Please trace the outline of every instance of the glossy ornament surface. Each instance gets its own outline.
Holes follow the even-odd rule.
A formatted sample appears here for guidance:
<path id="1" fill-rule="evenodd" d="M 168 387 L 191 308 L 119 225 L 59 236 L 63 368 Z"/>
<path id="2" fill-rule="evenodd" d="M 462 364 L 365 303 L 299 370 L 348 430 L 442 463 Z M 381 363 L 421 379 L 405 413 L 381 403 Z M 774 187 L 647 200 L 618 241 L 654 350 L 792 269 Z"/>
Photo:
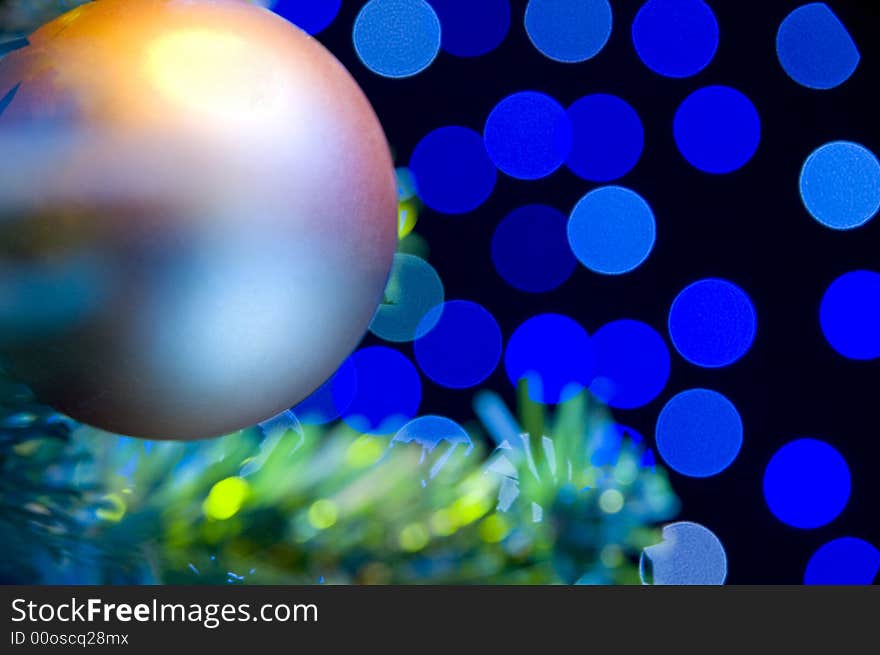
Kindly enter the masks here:
<path id="1" fill-rule="evenodd" d="M 260 422 L 298 403 L 324 382 L 359 342 L 381 300 L 396 244 L 397 214 L 396 183 L 388 146 L 372 107 L 352 77 L 317 41 L 273 13 L 241 0 L 101 0 L 77 8 L 34 32 L 28 46 L 0 60 L 0 96 L 6 99 L 0 118 L 0 311 L 0 345 L 4 366 L 34 388 L 42 400 L 76 419 L 112 432 L 148 438 L 200 438 L 226 433 Z"/>

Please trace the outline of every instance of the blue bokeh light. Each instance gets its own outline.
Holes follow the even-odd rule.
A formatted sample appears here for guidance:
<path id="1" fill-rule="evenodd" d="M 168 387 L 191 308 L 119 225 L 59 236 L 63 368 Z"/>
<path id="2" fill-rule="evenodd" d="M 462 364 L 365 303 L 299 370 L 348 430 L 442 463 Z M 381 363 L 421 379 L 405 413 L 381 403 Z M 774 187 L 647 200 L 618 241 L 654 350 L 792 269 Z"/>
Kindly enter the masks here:
<path id="1" fill-rule="evenodd" d="M 607 94 L 593 94 L 581 98 L 570 106 L 567 113 L 571 122 L 573 138 L 571 151 L 565 163 L 571 171 L 583 179 L 595 182 L 607 182 L 624 176 L 634 168 L 641 156 L 644 144 L 644 130 L 638 114 L 627 102 L 616 96 Z"/>
<path id="2" fill-rule="evenodd" d="M 382 435 L 396 432 L 418 413 L 422 391 L 420 377 L 414 365 L 402 354 L 396 350 L 382 346 L 372 346 L 357 351 L 350 357 L 357 375 L 357 389 L 353 399 L 343 414 L 343 421 L 354 429 L 362 433 Z M 333 386 L 333 397 L 337 407 L 343 406 L 340 390 Z"/>
<path id="3" fill-rule="evenodd" d="M 409 254 L 395 253 L 383 300 L 377 309 L 370 326 L 370 331 L 377 336 L 390 342 L 408 342 L 420 337 L 434 327 L 434 323 L 423 320 L 430 311 L 442 303 L 444 299 L 444 287 L 434 268 L 422 258 Z"/>
<path id="4" fill-rule="evenodd" d="M 817 2 L 802 6 L 794 10 L 782 21 L 776 39 L 777 56 L 784 71 L 797 83 L 808 88 L 819 90 L 831 89 L 843 83 L 855 72 L 860 60 L 860 54 L 846 27 L 825 3 Z"/>
<path id="5" fill-rule="evenodd" d="M 765 471 L 763 482 L 763 493 L 770 511 L 783 523 L 798 528 L 809 529 L 823 526 L 835 519 L 844 509 L 850 496 L 851 480 L 849 468 L 843 456 L 830 445 L 820 440 L 807 438 L 793 441 L 780 448 L 772 457 Z"/>
<path id="6" fill-rule="evenodd" d="M 662 542 L 645 548 L 640 559 L 640 576 L 644 584 L 663 585 L 722 585 L 726 579 L 728 567 L 726 553 L 722 543 L 712 531 L 697 523 L 683 521 L 664 526 L 662 533 Z"/>
<path id="7" fill-rule="evenodd" d="M 594 376 L 594 357 L 590 336 L 574 319 L 558 314 L 542 314 L 529 319 L 519 326 L 510 338 L 505 355 L 505 366 L 509 380 L 516 387 L 522 379 L 526 381 L 529 398 L 536 402 L 554 404 L 571 399 L 590 385 Z"/>
<path id="8" fill-rule="evenodd" d="M 712 9 L 702 0 L 648 0 L 639 11 L 632 26 L 632 38 L 638 56 L 654 72 L 668 77 L 681 78 L 694 75 L 708 66 L 717 51 L 719 40 L 719 27 Z"/>
<path id="9" fill-rule="evenodd" d="M 656 238 L 656 225 L 654 215 L 648 203 L 634 191 L 620 186 L 608 186 L 596 189 L 585 195 L 573 209 L 568 226 L 568 239 L 574 254 L 583 265 L 595 272 L 608 275 L 620 275 L 634 270 L 646 260 L 653 248 Z"/>
<path id="10" fill-rule="evenodd" d="M 631 320 L 619 320 L 607 324 L 596 331 L 591 340 L 595 357 L 595 377 L 590 388 L 593 394 L 612 408 L 631 409 L 644 406 L 652 401 L 662 392 L 668 381 L 670 373 L 670 355 L 664 340 L 653 328 L 642 322 Z"/>
<path id="11" fill-rule="evenodd" d="M 845 141 L 827 143 L 814 151 L 805 161 L 800 178 L 800 193 L 805 206 L 811 215 L 822 224 L 833 229 L 846 230 L 860 227 L 872 219 L 880 209 L 880 163 L 872 152 L 859 144 Z"/>
<path id="12" fill-rule="evenodd" d="M 338 14 L 343 0 L 276 0 L 269 5 L 273 11 L 299 27 L 304 31 L 312 35 L 317 34 L 325 29 L 331 24 Z"/>
<path id="13" fill-rule="evenodd" d="M 431 6 L 424 0 L 371 0 L 363 6 L 354 23 L 353 38 L 356 53 L 365 66 L 375 73 L 384 77 L 395 78 L 410 77 L 422 71 L 432 63 L 439 52 L 441 41 L 441 27 L 439 19 Z"/>
<path id="14" fill-rule="evenodd" d="M 567 219 L 563 214 L 554 208 L 543 205 L 528 205 L 514 210 L 497 226 L 492 242 L 492 258 L 496 269 L 501 277 L 514 288 L 531 293 L 545 292 L 557 288 L 569 278 L 578 264 L 568 244 L 566 229 Z"/>
<path id="15" fill-rule="evenodd" d="M 471 438 L 461 425 L 445 417 L 433 415 L 429 415 L 416 418 L 409 422 L 399 430 L 392 440 L 391 445 L 398 443 L 414 443 L 419 445 L 427 451 L 431 452 L 442 443 L 447 443 L 451 445 L 463 445 L 469 448 L 473 445 Z"/>
<path id="16" fill-rule="evenodd" d="M 297 418 L 304 424 L 316 425 L 328 423 L 337 419 L 348 409 L 354 399 L 357 392 L 357 371 L 353 361 L 349 357 L 332 376 L 308 397 L 292 409 Z"/>
<path id="17" fill-rule="evenodd" d="M 611 35 L 613 22 L 612 10 L 608 0 L 529 0 L 525 14 L 525 27 L 530 40 L 537 49 L 548 58 L 565 63 L 575 63 L 587 60 L 597 55 L 603 48 Z"/>
<path id="18" fill-rule="evenodd" d="M 507 34 L 511 20 L 510 0 L 477 0 L 428 0 L 439 17 L 442 28 L 441 46 L 444 51 L 459 57 L 474 57 L 486 54 L 499 46 Z"/>
<path id="19" fill-rule="evenodd" d="M 851 537 L 842 537 L 826 543 L 815 552 L 809 561 L 804 576 L 804 583 L 808 585 L 871 585 L 880 573 L 880 550 L 864 540 Z"/>
<path id="20" fill-rule="evenodd" d="M 857 360 L 868 360 L 880 358 L 880 273 L 870 271 L 860 270 L 847 273 L 836 279 L 829 287 L 825 293 L 820 306 L 820 322 L 823 334 L 833 349 L 845 357 Z"/>
<path id="21" fill-rule="evenodd" d="M 672 304 L 669 316 L 669 333 L 675 348 L 689 363 L 708 368 L 722 367 L 734 363 L 746 354 L 753 344 L 757 328 L 757 316 L 753 303 L 744 290 L 729 281 L 713 278 L 709 278 L 693 283 L 680 292 Z"/>
<path id="22" fill-rule="evenodd" d="M 709 86 L 696 91 L 686 98 L 677 111 L 674 121 L 674 135 L 678 148 L 687 161 L 696 168 L 707 173 L 718 174 L 730 173 L 742 167 L 753 157 L 759 145 L 761 136 L 761 124 L 759 115 L 753 103 L 739 91 L 725 86 Z"/>
<path id="23" fill-rule="evenodd" d="M 722 394 L 706 389 L 693 389 L 680 393 L 672 398 L 661 411 L 656 424 L 656 445 L 661 456 L 672 469 L 684 475 L 701 478 L 716 475 L 730 466 L 739 453 L 743 440 L 743 424 L 736 407 Z"/>
<path id="24" fill-rule="evenodd" d="M 491 112 L 487 119 L 484 131 L 485 145 L 491 159 L 501 171 L 514 178 L 530 180 L 544 177 L 551 174 L 563 164 L 569 154 L 572 144 L 572 128 L 567 113 L 557 101 L 545 94 L 532 91 L 526 91 L 513 94 L 501 100 Z"/>
<path id="25" fill-rule="evenodd" d="M 476 132 L 465 127 L 449 126 L 436 129 L 424 137 L 414 149 L 409 166 L 414 178 L 419 198 L 431 209 L 448 214 L 462 214 L 477 208 L 490 196 L 496 184 L 497 172 L 494 164 L 487 154 L 483 138 Z"/>
<path id="26" fill-rule="evenodd" d="M 446 387 L 459 389 L 475 386 L 487 378 L 496 368 L 500 359 L 502 347 L 501 331 L 494 317 L 481 305 L 468 301 L 457 300 L 447 302 L 429 312 L 422 321 L 435 324 L 432 329 L 414 343 L 416 359 L 423 372 L 436 383 Z"/>

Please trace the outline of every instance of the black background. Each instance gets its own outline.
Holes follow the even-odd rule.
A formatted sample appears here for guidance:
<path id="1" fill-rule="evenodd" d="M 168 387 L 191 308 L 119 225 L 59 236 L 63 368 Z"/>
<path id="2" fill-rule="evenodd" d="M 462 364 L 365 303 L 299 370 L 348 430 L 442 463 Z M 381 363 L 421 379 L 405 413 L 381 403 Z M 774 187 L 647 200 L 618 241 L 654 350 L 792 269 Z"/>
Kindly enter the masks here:
<path id="1" fill-rule="evenodd" d="M 483 57 L 463 59 L 442 52 L 432 66 L 413 78 L 392 81 L 370 73 L 356 57 L 350 36 L 361 1 L 345 0 L 339 17 L 318 38 L 349 68 L 375 106 L 400 165 L 406 165 L 415 146 L 426 133 L 443 125 L 462 125 L 481 132 L 487 115 L 500 99 L 519 90 L 538 90 L 549 94 L 566 106 L 588 93 L 616 93 L 635 107 L 645 126 L 645 150 L 637 167 L 618 182 L 641 193 L 652 206 L 658 221 L 658 239 L 651 257 L 635 272 L 619 277 L 599 276 L 581 267 L 561 288 L 546 294 L 525 294 L 506 285 L 493 268 L 489 249 L 494 228 L 508 212 L 527 203 L 545 203 L 568 214 L 579 198 L 596 185 L 581 180 L 564 167 L 543 181 L 518 181 L 500 174 L 494 194 L 481 208 L 460 217 L 424 210 L 416 230 L 430 244 L 430 259 L 446 285 L 447 299 L 470 299 L 485 305 L 500 322 L 505 341 L 521 322 L 540 312 L 558 312 L 574 317 L 591 333 L 608 321 L 627 317 L 644 321 L 666 334 L 667 311 L 676 294 L 688 283 L 708 275 L 731 279 L 748 291 L 758 310 L 758 334 L 752 350 L 732 367 L 705 370 L 688 364 L 673 351 L 672 378 L 661 396 L 643 409 L 616 412 L 616 418 L 653 440 L 654 421 L 663 404 L 674 394 L 692 387 L 709 387 L 730 397 L 744 418 L 745 438 L 741 454 L 729 469 L 714 478 L 694 479 L 672 473 L 672 485 L 683 501 L 682 518 L 709 526 L 726 546 L 730 562 L 729 583 L 800 583 L 811 552 L 834 537 L 857 536 L 880 546 L 880 476 L 875 474 L 880 451 L 880 362 L 849 361 L 834 352 L 822 336 L 817 311 L 825 288 L 841 273 L 861 268 L 880 269 L 880 218 L 853 232 L 837 232 L 821 226 L 806 213 L 798 192 L 798 175 L 805 159 L 817 146 L 838 139 L 857 141 L 877 153 L 880 146 L 876 91 L 880 70 L 880 3 L 844 1 L 828 3 L 850 31 L 863 56 L 857 71 L 844 85 L 830 91 L 815 91 L 799 86 L 784 73 L 776 57 L 775 38 L 779 23 L 800 1 L 709 0 L 720 25 L 720 47 L 712 63 L 695 77 L 668 79 L 653 73 L 639 60 L 632 45 L 630 27 L 642 0 L 612 0 L 614 27 L 609 43 L 594 59 L 575 65 L 548 60 L 530 44 L 522 23 L 525 1 L 514 0 L 510 33 L 499 48 Z M 806 435 L 827 440 L 845 455 L 853 477 L 852 496 L 843 514 L 828 526 L 806 531 L 786 526 L 771 515 L 762 497 L 762 472 L 774 451 L 789 440 Z M 737 87 L 755 103 L 762 120 L 762 140 L 755 158 L 734 174 L 715 176 L 696 171 L 677 152 L 671 126 L 677 106 L 692 91 L 713 83 Z M 442 413 L 463 422 L 472 419 L 472 392 L 444 390 L 425 379 L 422 413 Z M 501 365 L 483 385 L 501 392 L 512 406 L 513 392 Z"/>

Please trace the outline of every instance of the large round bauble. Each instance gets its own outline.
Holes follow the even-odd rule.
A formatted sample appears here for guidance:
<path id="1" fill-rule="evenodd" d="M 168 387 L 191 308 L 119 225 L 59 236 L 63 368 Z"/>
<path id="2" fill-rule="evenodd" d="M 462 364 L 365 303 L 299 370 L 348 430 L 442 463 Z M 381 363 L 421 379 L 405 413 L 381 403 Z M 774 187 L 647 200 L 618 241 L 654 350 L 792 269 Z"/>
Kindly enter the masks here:
<path id="1" fill-rule="evenodd" d="M 41 399 L 75 419 L 116 433 L 151 438 L 199 438 L 227 433 L 269 418 L 301 401 L 328 378 L 361 339 L 382 296 L 396 244 L 396 196 L 393 167 L 385 137 L 370 104 L 346 70 L 318 42 L 271 12 L 242 0 L 98 0 L 71 11 L 32 34 L 29 45 L 0 61 L 0 352 L 10 372 L 32 386 Z"/>

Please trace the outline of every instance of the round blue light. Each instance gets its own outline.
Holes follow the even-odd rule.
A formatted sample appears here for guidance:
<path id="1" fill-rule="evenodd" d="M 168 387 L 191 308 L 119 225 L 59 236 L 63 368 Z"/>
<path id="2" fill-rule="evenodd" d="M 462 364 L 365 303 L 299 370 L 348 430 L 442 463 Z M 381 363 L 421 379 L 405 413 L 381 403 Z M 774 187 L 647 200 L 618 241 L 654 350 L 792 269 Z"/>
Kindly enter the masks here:
<path id="1" fill-rule="evenodd" d="M 430 453 L 441 443 L 447 443 L 451 445 L 463 445 L 469 448 L 473 445 L 470 436 L 459 424 L 447 418 L 433 415 L 428 415 L 417 418 L 407 423 L 394 437 L 391 443 L 416 443 Z"/>
<path id="2" fill-rule="evenodd" d="M 537 49 L 548 58 L 565 63 L 575 63 L 587 60 L 598 54 L 606 44 L 611 34 L 613 21 L 612 10 L 608 0 L 529 0 L 525 14 L 525 27 L 530 40 Z"/>
<path id="3" fill-rule="evenodd" d="M 822 224 L 833 229 L 846 230 L 862 226 L 874 217 L 880 209 L 880 163 L 873 153 L 859 144 L 843 141 L 838 141 L 823 145 L 812 153 L 805 162 L 800 177 L 800 193 L 805 206 L 811 215 Z"/>
<path id="4" fill-rule="evenodd" d="M 773 455 L 765 471 L 763 482 L 763 492 L 770 511 L 781 521 L 793 527 L 807 529 L 820 527 L 831 522 L 843 511 L 849 499 L 851 488 L 850 471 L 844 458 L 836 449 L 824 442 L 814 439 L 799 439 L 786 444 Z"/>
<path id="5" fill-rule="evenodd" d="M 687 161 L 696 168 L 707 173 L 718 174 L 730 173 L 744 166 L 754 155 L 760 142 L 761 130 L 760 118 L 755 107 L 747 97 L 735 89 L 723 86 L 710 86 L 696 91 L 686 98 L 677 111 L 674 121 L 674 135 L 678 148 Z"/>
<path id="6" fill-rule="evenodd" d="M 394 342 L 406 342 L 421 337 L 434 327 L 434 323 L 423 320 L 430 311 L 442 303 L 444 298 L 444 289 L 441 280 L 433 267 L 421 258 L 411 254 L 395 253 L 393 262 L 383 300 L 377 309 L 370 326 L 370 331 L 381 338 Z"/>
<path id="7" fill-rule="evenodd" d="M 845 357 L 857 360 L 868 360 L 880 357 L 880 273 L 861 270 L 844 274 L 835 280 L 828 288 L 822 300 L 820 308 L 820 323 L 824 336 L 834 350 Z"/>
<path id="8" fill-rule="evenodd" d="M 654 329 L 642 322 L 631 320 L 619 320 L 603 326 L 591 338 L 595 359 L 595 377 L 590 388 L 593 394 L 612 408 L 631 409 L 644 406 L 654 400 L 666 386 L 670 372 L 670 355 L 664 340 Z"/>
<path id="9" fill-rule="evenodd" d="M 362 433 L 382 435 L 396 432 L 417 414 L 421 399 L 421 382 L 418 372 L 411 362 L 400 352 L 383 346 L 373 346 L 356 351 L 351 357 L 357 375 L 357 389 L 353 399 L 343 414 L 343 421 L 354 429 Z M 334 384 L 333 395 L 336 406 L 342 407 L 344 399 Z"/>
<path id="10" fill-rule="evenodd" d="M 572 130 L 570 121 L 563 107 L 554 99 L 542 93 L 527 91 L 512 94 L 498 103 L 487 118 L 484 131 L 485 145 L 491 159 L 501 171 L 514 178 L 531 180 L 547 176 L 560 167 L 569 154 L 572 143 Z"/>
<path id="11" fill-rule="evenodd" d="M 502 347 L 501 331 L 495 319 L 487 310 L 477 303 L 459 300 L 447 302 L 429 312 L 422 321 L 437 324 L 415 343 L 415 354 L 417 362 L 427 376 L 440 385 L 456 389 L 472 387 L 486 379 L 495 369 L 500 359 Z"/>
<path id="12" fill-rule="evenodd" d="M 439 17 L 442 28 L 441 48 L 454 56 L 465 57 L 474 57 L 486 54 L 499 46 L 507 34 L 511 19 L 511 12 L 509 0 L 480 0 L 476 3 L 472 0 L 428 0 Z"/>
<path id="13" fill-rule="evenodd" d="M 871 544 L 858 538 L 842 537 L 831 541 L 820 547 L 809 560 L 804 577 L 804 583 L 808 585 L 871 585 L 880 573 L 880 551 Z"/>
<path id="14" fill-rule="evenodd" d="M 353 362 L 350 358 L 345 360 L 336 373 L 308 397 L 292 409 L 297 418 L 304 424 L 316 425 L 328 423 L 337 419 L 344 413 L 351 404 L 357 392 L 357 371 Z"/>
<path id="15" fill-rule="evenodd" d="M 693 283 L 680 292 L 671 306 L 669 317 L 669 333 L 676 350 L 689 362 L 698 366 L 712 368 L 730 365 L 745 355 L 753 343 L 757 327 L 757 318 L 754 306 L 746 292 L 731 282 L 714 278 L 709 278 Z"/>
<path id="16" fill-rule="evenodd" d="M 353 37 L 356 53 L 367 68 L 379 75 L 391 78 L 401 78 L 413 76 L 428 67 L 438 55 L 441 42 L 441 27 L 439 19 L 431 6 L 424 0 L 369 0 L 360 11 L 354 23 Z"/>
<path id="17" fill-rule="evenodd" d="M 737 457 L 743 441 L 743 425 L 737 409 L 726 397 L 716 392 L 704 389 L 693 389 L 675 395 L 660 412 L 656 427 L 656 443 L 659 453 L 670 467 L 679 473 L 692 477 L 709 477 L 724 471 Z"/>
<path id="18" fill-rule="evenodd" d="M 277 0 L 269 6 L 273 11 L 299 27 L 304 31 L 313 35 L 322 31 L 330 25 L 338 14 L 343 0 Z"/>
<path id="19" fill-rule="evenodd" d="M 648 0 L 639 11 L 632 26 L 632 38 L 638 56 L 654 72 L 668 77 L 681 78 L 694 75 L 704 69 L 711 61 L 717 51 L 719 40 L 719 27 L 713 11 L 703 0 Z"/>
<path id="20" fill-rule="evenodd" d="M 527 292 L 538 293 L 555 289 L 567 280 L 577 265 L 568 243 L 566 232 L 567 219 L 562 213 L 553 208 L 543 205 L 528 205 L 514 210 L 498 225 L 492 241 L 492 258 L 496 269 L 501 277 L 514 288 Z"/>
<path id="21" fill-rule="evenodd" d="M 726 553 L 722 543 L 714 533 L 700 524 L 683 521 L 664 526 L 662 533 L 662 543 L 644 548 L 640 561 L 640 574 L 643 584 L 664 585 L 720 585 L 724 583 L 728 570 Z"/>
<path id="22" fill-rule="evenodd" d="M 833 88 L 843 83 L 855 72 L 860 60 L 860 54 L 847 29 L 826 4 L 817 2 L 808 4 L 795 9 L 782 21 L 777 35 L 776 46 L 779 61 L 786 74 L 799 84 L 811 89 L 824 90 Z"/>
<path id="23" fill-rule="evenodd" d="M 505 356 L 505 366 L 508 377 L 516 387 L 522 379 L 526 381 L 529 396 L 533 401 L 550 404 L 560 403 L 570 399 L 589 386 L 594 377 L 594 357 L 590 336 L 577 322 L 568 317 L 557 314 L 542 314 L 529 319 L 519 326 L 509 340 Z"/>
<path id="24" fill-rule="evenodd" d="M 585 195 L 573 209 L 568 226 L 568 240 L 575 255 L 582 264 L 594 272 L 609 275 L 618 275 L 632 271 L 645 261 L 653 248 L 656 237 L 656 226 L 653 212 L 647 202 L 634 191 L 618 186 L 608 186 L 596 189 Z"/>
<path id="25" fill-rule="evenodd" d="M 606 94 L 595 94 L 581 98 L 570 106 L 567 112 L 572 126 L 573 139 L 571 151 L 565 163 L 577 176 L 589 181 L 606 182 L 619 178 L 630 172 L 637 163 L 643 151 L 644 133 L 641 121 L 635 110 L 625 101 L 615 96 Z"/>
<path id="26" fill-rule="evenodd" d="M 409 166 L 414 178 L 419 198 L 431 209 L 448 214 L 462 214 L 477 208 L 491 195 L 496 183 L 497 171 L 487 153 L 483 139 L 477 132 L 463 127 L 450 126 L 438 128 L 426 135 L 417 145 L 413 152 Z"/>

